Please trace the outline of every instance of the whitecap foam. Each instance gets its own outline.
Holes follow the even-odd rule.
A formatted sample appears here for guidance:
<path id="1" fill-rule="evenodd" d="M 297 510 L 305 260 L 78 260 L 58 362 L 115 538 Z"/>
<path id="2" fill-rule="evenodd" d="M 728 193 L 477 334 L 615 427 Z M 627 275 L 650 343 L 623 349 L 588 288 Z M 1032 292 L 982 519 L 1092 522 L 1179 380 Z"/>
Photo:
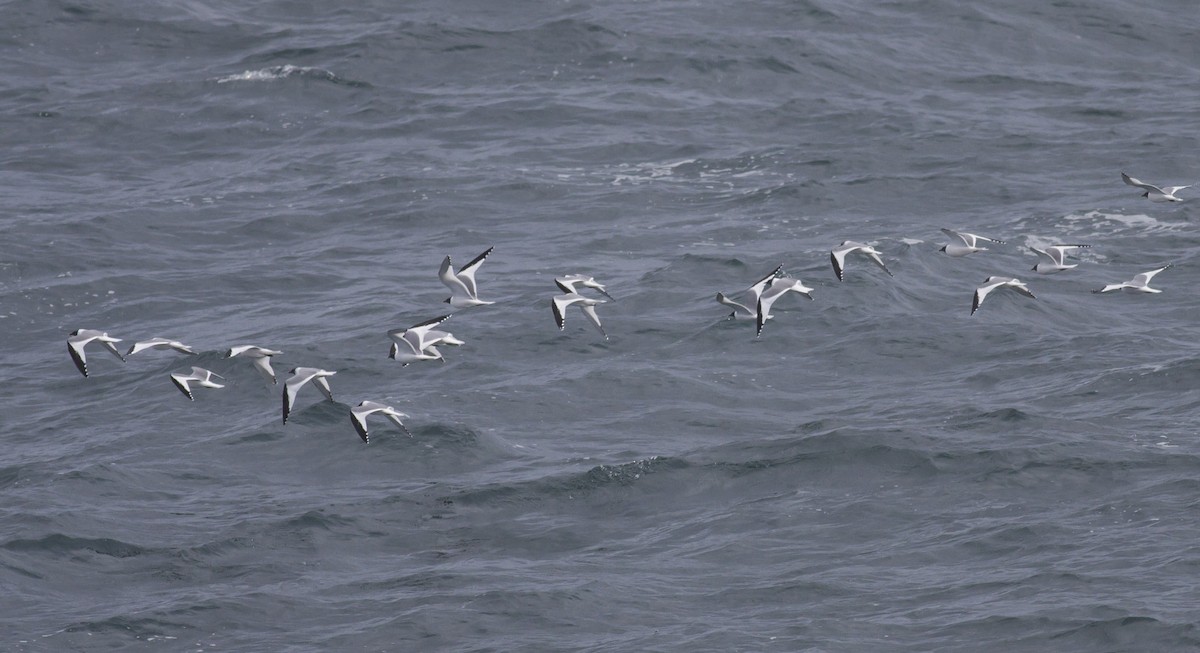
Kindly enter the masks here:
<path id="1" fill-rule="evenodd" d="M 1093 210 L 1080 213 L 1074 213 L 1063 216 L 1063 226 L 1075 231 L 1084 232 L 1090 227 L 1095 230 L 1090 232 L 1096 235 L 1104 235 L 1118 230 L 1125 229 L 1145 233 L 1166 233 L 1178 231 L 1186 227 L 1186 223 L 1180 222 L 1169 222 L 1141 213 L 1130 214 L 1110 213 L 1098 210 Z"/>
<path id="2" fill-rule="evenodd" d="M 338 77 L 330 71 L 316 67 L 297 66 L 289 64 L 254 70 L 248 70 L 241 73 L 224 76 L 216 79 L 216 83 L 271 81 L 297 76 L 332 81 L 339 81 Z"/>

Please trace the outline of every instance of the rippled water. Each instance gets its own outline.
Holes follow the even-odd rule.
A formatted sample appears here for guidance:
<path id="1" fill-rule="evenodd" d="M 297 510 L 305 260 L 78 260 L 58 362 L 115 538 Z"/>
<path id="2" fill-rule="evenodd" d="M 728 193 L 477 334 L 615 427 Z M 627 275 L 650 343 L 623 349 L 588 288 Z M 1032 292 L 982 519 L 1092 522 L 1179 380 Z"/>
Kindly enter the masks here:
<path id="1" fill-rule="evenodd" d="M 184 650 L 1195 651 L 1200 475 L 1197 190 L 1181 204 L 1151 204 L 1119 180 L 1120 171 L 1169 186 L 1199 181 L 1200 32 L 1187 2 L 1120 3 L 766 2 L 357 3 L 346 7 L 208 0 L 188 3 L 6 2 L 0 38 L 0 175 L 5 181 L 0 287 L 6 383 L 0 386 L 0 618 L 4 650 Z M 445 325 L 467 344 L 443 350 L 447 363 L 401 366 L 387 358 L 388 332 L 447 312 L 436 268 L 446 254 L 459 264 L 495 245 L 477 277 L 486 306 L 457 312 Z M 285 428 L 277 394 L 245 360 L 222 358 L 232 344 L 277 347 L 276 371 L 307 365 L 333 370 L 334 403 L 305 387 Z M 779 301 L 760 339 L 712 298 L 744 288 L 778 264 L 816 290 Z M 126 342 L 166 335 L 198 348 L 197 358 L 153 350 L 120 361 L 89 347 L 89 379 L 78 375 L 64 349 L 68 332 L 99 328 Z M 549 311 L 555 275 L 595 274 L 617 299 L 599 307 L 608 342 L 573 307 L 560 334 Z M 408 412 L 412 439 L 379 418 L 365 446 L 348 423 L 349 407 L 369 398 Z M 840 284 L 830 270 L 829 249 L 848 238 L 877 244 L 895 278 L 853 257 Z M 1070 272 L 1037 276 L 1028 246 L 1087 243 Z M 167 376 L 196 364 L 225 376 L 227 387 L 185 401 Z M 962 260 L 939 254 L 944 226 L 1008 241 Z M 971 317 L 971 292 L 990 274 L 1020 276 L 1039 298 L 998 291 Z M 1152 296 L 1088 292 L 1168 263 Z"/>

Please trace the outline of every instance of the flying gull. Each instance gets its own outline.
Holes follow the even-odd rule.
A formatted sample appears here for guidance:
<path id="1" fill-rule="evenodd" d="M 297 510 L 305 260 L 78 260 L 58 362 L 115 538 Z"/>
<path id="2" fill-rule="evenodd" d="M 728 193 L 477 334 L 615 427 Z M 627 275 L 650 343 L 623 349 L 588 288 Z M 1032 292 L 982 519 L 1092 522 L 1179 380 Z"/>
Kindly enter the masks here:
<path id="1" fill-rule="evenodd" d="M 194 397 L 191 390 L 189 382 L 194 381 L 201 386 L 209 388 L 223 388 L 224 385 L 215 383 L 212 378 L 224 379 L 222 377 L 206 369 L 193 366 L 190 374 L 176 373 L 172 373 L 170 377 L 172 381 L 185 396 L 194 402 Z"/>
<path id="2" fill-rule="evenodd" d="M 950 238 L 950 242 L 939 250 L 953 257 L 962 257 L 975 252 L 987 251 L 987 248 L 979 245 L 979 240 L 1004 245 L 1006 241 L 997 240 L 963 232 L 942 228 L 941 231 Z"/>
<path id="3" fill-rule="evenodd" d="M 384 415 L 411 437 L 411 434 L 401 420 L 409 415 L 400 412 L 389 406 L 371 401 L 363 401 L 351 410 L 351 421 L 363 442 L 369 444 L 369 436 L 366 422 L 369 415 L 377 412 Z"/>
<path id="4" fill-rule="evenodd" d="M 573 274 L 562 277 L 555 278 L 555 282 L 559 289 L 566 293 L 577 293 L 576 286 L 580 286 L 594 289 L 610 300 L 615 301 L 615 299 L 608 293 L 603 285 L 598 282 L 592 277 L 580 274 Z"/>
<path id="5" fill-rule="evenodd" d="M 334 401 L 326 377 L 334 375 L 336 371 L 328 371 L 316 368 L 304 367 L 297 367 L 290 371 L 291 377 L 285 381 L 285 388 L 282 394 L 282 412 L 283 424 L 286 424 L 297 393 L 305 384 L 311 381 L 326 397 L 330 401 Z"/>
<path id="6" fill-rule="evenodd" d="M 556 322 L 561 331 L 565 329 L 565 319 L 564 312 L 571 304 L 578 304 L 584 314 L 607 341 L 608 337 L 595 311 L 595 306 L 607 302 L 581 296 L 577 293 L 568 293 L 553 297 L 551 304 Z"/>
<path id="7" fill-rule="evenodd" d="M 1132 280 L 1116 284 L 1109 284 L 1098 290 L 1093 290 L 1094 293 L 1105 293 L 1118 290 L 1123 290 L 1127 292 L 1156 293 L 1161 293 L 1162 291 L 1148 286 L 1153 276 L 1173 266 L 1169 264 L 1160 268 L 1150 271 L 1141 273 L 1135 276 Z"/>
<path id="8" fill-rule="evenodd" d="M 277 379 L 270 362 L 270 358 L 275 355 L 281 355 L 282 351 L 272 350 L 253 345 L 243 345 L 230 348 L 226 355 L 226 359 L 238 356 L 252 359 L 253 364 L 263 376 L 272 382 L 272 384 L 277 384 Z"/>
<path id="9" fill-rule="evenodd" d="M 781 278 L 773 281 L 770 285 L 761 295 L 757 303 L 757 332 L 756 337 L 760 335 L 767 319 L 770 319 L 770 309 L 775 301 L 788 292 L 796 292 L 804 295 L 811 300 L 813 299 L 811 293 L 813 289 L 805 286 L 799 279 L 787 278 Z"/>
<path id="10" fill-rule="evenodd" d="M 782 273 L 783 265 L 779 264 L 773 271 L 756 282 L 740 294 L 747 294 L 750 299 L 750 306 L 731 300 L 719 291 L 716 296 L 716 301 L 734 309 L 728 317 L 737 320 L 754 320 L 758 319 L 757 304 L 765 288 Z"/>
<path id="11" fill-rule="evenodd" d="M 1064 264 L 1066 253 L 1074 249 L 1092 247 L 1085 244 L 1070 244 L 1068 245 L 1056 245 L 1048 247 L 1044 250 L 1029 246 L 1039 256 L 1039 262 L 1031 269 L 1040 274 L 1051 274 L 1075 268 L 1078 264 Z"/>
<path id="12" fill-rule="evenodd" d="M 425 360 L 444 360 L 435 345 L 442 343 L 450 345 L 463 344 L 446 331 L 434 331 L 434 327 L 452 317 L 448 314 L 419 323 L 406 329 L 396 329 L 388 332 L 388 336 L 393 340 L 388 357 L 397 360 L 405 366 L 413 362 Z"/>
<path id="13" fill-rule="evenodd" d="M 833 269 L 840 282 L 844 280 L 844 272 L 845 258 L 848 254 L 858 251 L 868 257 L 876 264 L 891 276 L 894 276 L 886 266 L 880 257 L 880 252 L 873 247 L 865 244 L 854 241 L 845 241 L 831 252 L 830 256 Z"/>
<path id="14" fill-rule="evenodd" d="M 125 363 L 125 358 L 116 348 L 113 344 L 122 340 L 110 337 L 106 332 L 87 329 L 77 329 L 68 336 L 68 350 L 78 370 L 87 378 L 88 374 L 85 351 L 85 346 L 91 342 L 98 341 L 111 353 Z"/>
<path id="15" fill-rule="evenodd" d="M 148 349 L 165 350 L 174 350 L 182 353 L 195 355 L 197 353 L 193 349 L 178 341 L 157 337 L 151 339 L 134 343 L 126 353 L 126 357 Z"/>
<path id="16" fill-rule="evenodd" d="M 1191 187 L 1190 185 L 1180 186 L 1171 186 L 1161 187 L 1145 183 L 1122 172 L 1121 175 L 1122 180 L 1128 185 L 1137 187 L 1145 191 L 1141 196 L 1153 202 L 1182 202 L 1183 200 L 1175 195 L 1176 192 Z"/>
<path id="17" fill-rule="evenodd" d="M 446 256 L 439 270 L 439 278 L 452 292 L 452 296 L 444 301 L 455 308 L 464 308 L 495 303 L 481 300 L 478 298 L 475 274 L 478 268 L 495 247 L 490 247 L 456 272 L 453 269 L 450 256 Z"/>
<path id="18" fill-rule="evenodd" d="M 994 290 L 1004 287 L 1009 287 L 1026 296 L 1036 299 L 1034 295 L 1023 282 L 1016 278 L 997 276 L 989 276 L 980 287 L 975 290 L 971 312 L 971 316 L 976 312 L 981 305 L 988 294 Z"/>

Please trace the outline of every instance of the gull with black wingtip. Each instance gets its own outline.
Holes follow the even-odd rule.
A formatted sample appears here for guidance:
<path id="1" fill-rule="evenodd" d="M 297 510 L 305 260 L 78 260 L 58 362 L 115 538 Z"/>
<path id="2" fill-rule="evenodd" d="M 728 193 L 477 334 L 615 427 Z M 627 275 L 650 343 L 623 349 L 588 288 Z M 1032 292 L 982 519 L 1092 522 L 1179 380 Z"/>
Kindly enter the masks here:
<path id="1" fill-rule="evenodd" d="M 568 293 L 553 297 L 551 304 L 555 319 L 560 331 L 565 330 L 565 319 L 564 312 L 571 305 L 578 305 L 583 313 L 607 341 L 608 337 L 595 310 L 595 305 L 606 303 L 605 301 L 584 297 L 576 293 Z"/>
<path id="2" fill-rule="evenodd" d="M 938 250 L 952 257 L 962 257 L 976 252 L 987 251 L 988 248 L 979 245 L 980 240 L 998 244 L 1005 244 L 1005 241 L 988 238 L 968 233 L 942 228 L 941 231 L 950 238 L 950 242 Z"/>
<path id="3" fill-rule="evenodd" d="M 556 278 L 555 282 L 559 289 L 568 294 L 578 292 L 576 286 L 594 289 L 610 300 L 615 301 L 615 299 L 608 293 L 603 285 L 598 282 L 592 277 L 580 274 L 574 274 Z"/>
<path id="4" fill-rule="evenodd" d="M 805 286 L 799 279 L 787 278 L 780 278 L 773 280 L 768 288 L 764 290 L 757 303 L 757 332 L 756 337 L 760 336 L 767 319 L 770 319 L 770 310 L 775 301 L 788 292 L 796 292 L 814 300 L 811 294 L 813 289 Z"/>
<path id="5" fill-rule="evenodd" d="M 749 306 L 730 299 L 719 291 L 716 296 L 716 301 L 733 309 L 728 318 L 739 320 L 754 320 L 758 319 L 757 305 L 760 297 L 767 286 L 782 273 L 783 267 L 782 263 L 771 272 L 737 295 L 746 294 L 750 301 Z"/>
<path id="6" fill-rule="evenodd" d="M 477 285 L 475 275 L 478 268 L 495 247 L 490 247 L 474 259 L 455 272 L 452 266 L 450 255 L 445 257 L 439 270 L 439 278 L 452 292 L 452 296 L 444 301 L 455 308 L 465 308 L 495 303 L 478 299 Z"/>
<path id="7" fill-rule="evenodd" d="M 134 343 L 126 353 L 126 357 L 148 349 L 163 350 L 173 350 L 178 352 L 193 355 L 197 354 L 194 350 L 188 346 L 176 340 L 171 340 L 166 338 L 156 337 L 151 339 Z"/>
<path id="8" fill-rule="evenodd" d="M 186 374 L 180 373 L 172 373 L 170 377 L 172 381 L 181 392 L 190 400 L 195 401 L 189 384 L 194 381 L 200 386 L 210 388 L 223 388 L 224 385 L 215 383 L 212 379 L 215 378 L 224 380 L 223 378 L 209 370 L 202 368 L 193 366 L 190 373 Z"/>
<path id="9" fill-rule="evenodd" d="M 85 350 L 86 345 L 94 341 L 100 344 L 122 362 L 126 362 L 125 358 L 116 348 L 113 343 L 121 342 L 121 339 L 111 337 L 105 332 L 87 329 L 77 329 L 68 336 L 68 350 L 77 368 L 86 378 L 88 374 Z"/>
<path id="10" fill-rule="evenodd" d="M 1148 199 L 1153 202 L 1182 202 L 1183 200 L 1175 195 L 1178 191 L 1191 187 L 1190 185 L 1178 186 L 1169 186 L 1161 187 L 1143 182 L 1122 172 L 1121 177 L 1125 184 L 1144 190 L 1142 197 Z"/>
<path id="11" fill-rule="evenodd" d="M 303 367 L 297 367 L 290 371 L 291 377 L 285 381 L 285 388 L 282 394 L 282 412 L 283 424 L 286 424 L 298 391 L 307 383 L 312 382 L 325 396 L 329 401 L 333 401 L 331 390 L 326 377 L 335 375 L 336 371 L 329 371 L 317 368 Z"/>
<path id="12" fill-rule="evenodd" d="M 277 384 L 277 379 L 270 362 L 271 356 L 280 355 L 284 352 L 251 345 L 243 345 L 230 348 L 225 358 L 240 357 L 249 358 L 257 370 L 267 379 L 271 381 L 273 385 Z"/>
<path id="13" fill-rule="evenodd" d="M 1149 286 L 1151 279 L 1159 273 L 1173 266 L 1169 264 L 1157 269 L 1141 273 L 1135 276 L 1132 280 L 1116 284 L 1109 284 L 1100 289 L 1091 291 L 1094 293 L 1106 293 L 1119 290 L 1127 292 L 1158 294 L 1163 291 Z"/>
<path id="14" fill-rule="evenodd" d="M 1091 245 L 1081 244 L 1069 244 L 1067 245 L 1056 245 L 1048 247 L 1045 250 L 1030 246 L 1030 249 L 1038 255 L 1040 261 L 1030 269 L 1040 274 L 1051 274 L 1078 267 L 1078 264 L 1065 264 L 1067 253 L 1075 249 L 1092 247 Z"/>
<path id="15" fill-rule="evenodd" d="M 1016 278 L 997 276 L 989 276 L 980 287 L 977 288 L 974 293 L 971 315 L 975 313 L 981 305 L 986 297 L 994 290 L 1001 288 L 1008 287 L 1030 298 L 1037 299 L 1034 295 L 1023 282 Z"/>
<path id="16" fill-rule="evenodd" d="M 393 341 L 389 353 L 389 358 L 400 361 L 404 367 L 413 362 L 429 360 L 445 360 L 435 346 L 442 343 L 449 345 L 458 345 L 463 343 L 451 334 L 443 331 L 435 331 L 434 328 L 452 316 L 448 314 L 421 322 L 406 329 L 389 330 L 388 335 Z"/>
<path id="17" fill-rule="evenodd" d="M 844 281 L 845 257 L 854 252 L 859 252 L 867 257 L 880 267 L 890 276 L 894 276 L 884 263 L 880 256 L 880 252 L 873 247 L 856 241 L 845 241 L 831 251 L 830 258 L 835 274 L 840 281 Z"/>
<path id="18" fill-rule="evenodd" d="M 363 442 L 369 444 L 369 434 L 366 423 L 369 415 L 379 413 L 387 417 L 410 437 L 413 436 L 400 419 L 409 417 L 407 414 L 397 411 L 390 406 L 371 401 L 363 401 L 351 410 L 351 421 Z"/>

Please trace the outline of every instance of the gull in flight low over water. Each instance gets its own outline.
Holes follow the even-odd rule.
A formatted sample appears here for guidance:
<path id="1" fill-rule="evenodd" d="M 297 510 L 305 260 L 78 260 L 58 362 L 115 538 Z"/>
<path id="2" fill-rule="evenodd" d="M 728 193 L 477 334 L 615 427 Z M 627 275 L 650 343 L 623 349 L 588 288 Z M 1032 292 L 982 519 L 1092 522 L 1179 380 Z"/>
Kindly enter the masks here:
<path id="1" fill-rule="evenodd" d="M 243 345 L 230 348 L 225 358 L 240 357 L 249 358 L 260 373 L 273 384 L 277 384 L 277 379 L 270 362 L 270 358 L 275 355 L 281 355 L 282 351 L 272 350 L 253 345 Z"/>
<path id="2" fill-rule="evenodd" d="M 757 303 L 756 319 L 757 329 L 756 337 L 760 335 L 767 319 L 770 319 L 770 310 L 775 301 L 788 292 L 794 292 L 802 294 L 812 300 L 812 288 L 804 286 L 800 280 L 791 278 L 779 278 L 772 281 L 769 286 L 762 293 Z"/>
<path id="3" fill-rule="evenodd" d="M 716 296 L 716 301 L 733 309 L 729 317 L 736 320 L 756 320 L 758 317 L 757 304 L 765 288 L 777 277 L 782 273 L 783 265 L 781 264 L 772 271 L 739 294 L 746 294 L 749 299 L 749 306 L 730 299 L 719 291 Z"/>
<path id="4" fill-rule="evenodd" d="M 371 401 L 363 401 L 351 410 L 351 421 L 363 442 L 369 444 L 369 434 L 366 423 L 368 416 L 377 412 L 385 416 L 411 437 L 411 434 L 401 420 L 409 416 L 389 406 Z"/>
<path id="5" fill-rule="evenodd" d="M 121 342 L 121 339 L 112 338 L 105 332 L 87 329 L 77 329 L 68 336 L 68 350 L 77 368 L 83 376 L 88 377 L 85 349 L 86 345 L 94 341 L 99 343 L 122 362 L 127 361 L 112 343 Z"/>
<path id="6" fill-rule="evenodd" d="M 1145 191 L 1141 196 L 1153 202 L 1182 202 L 1183 200 L 1175 195 L 1178 191 L 1191 187 L 1190 185 L 1178 186 L 1169 186 L 1161 187 L 1154 185 L 1145 183 L 1122 172 L 1121 175 L 1122 180 L 1128 185 L 1136 187 Z"/>
<path id="7" fill-rule="evenodd" d="M 1063 261 L 1068 252 L 1075 249 L 1092 247 L 1085 244 L 1070 244 L 1068 245 L 1056 245 L 1048 247 L 1044 250 L 1030 246 L 1030 249 L 1038 255 L 1040 261 L 1030 269 L 1040 274 L 1051 274 L 1075 268 L 1078 264 L 1067 264 Z"/>
<path id="8" fill-rule="evenodd" d="M 148 349 L 163 350 L 174 350 L 181 353 L 194 355 L 197 353 L 193 349 L 178 341 L 165 338 L 156 337 L 151 339 L 134 343 L 126 353 L 126 357 Z"/>
<path id="9" fill-rule="evenodd" d="M 951 240 L 939 250 L 952 257 L 962 257 L 975 252 L 987 251 L 988 248 L 979 245 L 979 240 L 999 244 L 1005 244 L 1005 241 L 988 238 L 968 233 L 942 228 L 941 231 Z"/>
<path id="10" fill-rule="evenodd" d="M 411 363 L 426 360 L 445 360 L 435 346 L 438 344 L 457 345 L 463 344 L 461 340 L 454 338 L 452 334 L 442 331 L 435 331 L 434 328 L 452 316 L 448 314 L 419 323 L 406 329 L 396 329 L 388 332 L 388 336 L 393 340 L 389 354 L 389 358 L 400 361 L 404 367 Z"/>
<path id="11" fill-rule="evenodd" d="M 198 385 L 209 388 L 223 388 L 224 385 L 215 383 L 212 378 L 224 379 L 222 377 L 206 369 L 192 366 L 190 373 L 186 374 L 180 373 L 172 373 L 170 377 L 172 381 L 181 392 L 190 400 L 195 401 L 189 383 L 195 381 Z"/>
<path id="12" fill-rule="evenodd" d="M 326 378 L 337 373 L 333 371 L 327 371 L 319 368 L 297 367 L 289 372 L 293 375 L 285 381 L 285 388 L 282 394 L 282 412 L 283 424 L 286 424 L 298 391 L 307 383 L 312 382 L 326 397 L 329 401 L 333 401 L 332 393 Z"/>
<path id="13" fill-rule="evenodd" d="M 1149 287 L 1149 284 L 1152 278 L 1159 273 L 1173 266 L 1169 264 L 1160 268 L 1150 271 L 1141 273 L 1135 276 L 1132 280 L 1116 284 L 1109 284 L 1100 289 L 1093 290 L 1093 293 L 1106 293 L 1114 291 L 1121 290 L 1128 292 L 1151 293 L 1161 293 L 1162 291 L 1158 289 Z"/>
<path id="14" fill-rule="evenodd" d="M 565 318 L 564 313 L 567 308 L 573 304 L 579 305 L 583 313 L 607 341 L 608 337 L 595 311 L 595 306 L 607 302 L 581 296 L 577 293 L 567 293 L 553 298 L 551 303 L 555 319 L 560 331 L 565 329 Z"/>
<path id="15" fill-rule="evenodd" d="M 598 282 L 592 277 L 580 274 L 574 274 L 556 278 L 555 282 L 559 289 L 568 294 L 578 292 L 577 286 L 594 289 L 610 300 L 615 301 L 615 299 L 608 293 L 603 285 Z"/>
<path id="16" fill-rule="evenodd" d="M 844 280 L 845 257 L 849 254 L 858 251 L 869 258 L 890 276 L 894 276 L 886 266 L 880 256 L 880 252 L 873 247 L 856 241 L 845 241 L 831 251 L 830 258 L 835 273 L 840 282 Z"/>
<path id="17" fill-rule="evenodd" d="M 971 312 L 973 316 L 990 292 L 999 288 L 1009 287 L 1028 297 L 1036 299 L 1034 295 L 1023 282 L 1016 278 L 997 276 L 990 276 L 985 280 L 983 284 L 975 290 Z"/>
<path id="18" fill-rule="evenodd" d="M 439 270 L 439 278 L 452 292 L 452 296 L 444 301 L 455 308 L 464 308 L 476 306 L 493 304 L 495 302 L 483 301 L 478 298 L 477 286 L 475 276 L 477 270 L 494 248 L 490 247 L 456 272 L 453 269 L 450 256 L 446 256 Z"/>

